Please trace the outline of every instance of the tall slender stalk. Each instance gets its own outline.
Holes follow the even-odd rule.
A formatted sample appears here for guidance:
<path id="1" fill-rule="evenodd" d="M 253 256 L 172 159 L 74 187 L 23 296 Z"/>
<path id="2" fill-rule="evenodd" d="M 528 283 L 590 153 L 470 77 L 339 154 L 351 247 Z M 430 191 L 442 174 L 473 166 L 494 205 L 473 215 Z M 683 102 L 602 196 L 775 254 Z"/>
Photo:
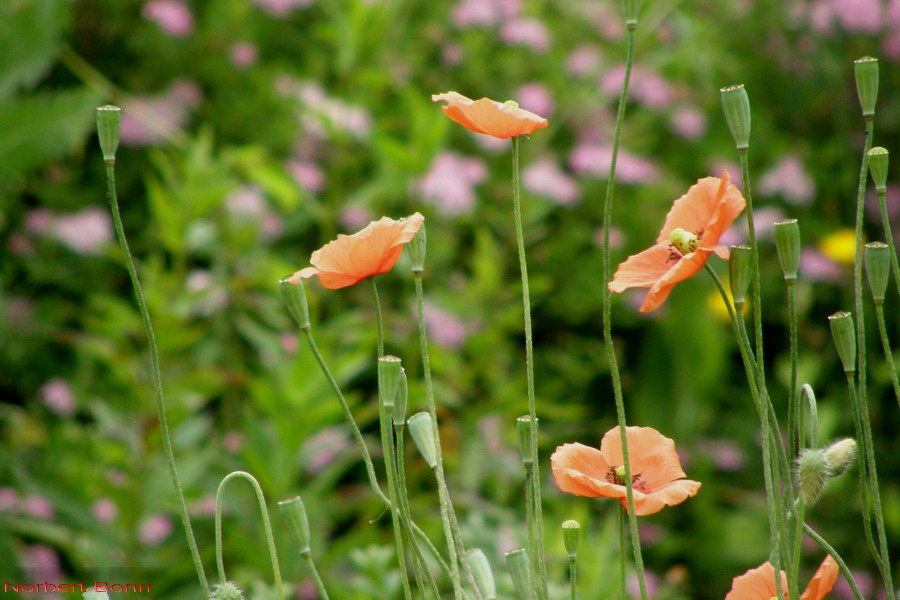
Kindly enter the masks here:
<path id="1" fill-rule="evenodd" d="M 602 288 L 603 338 L 612 381 L 618 424 L 620 432 L 626 481 L 632 481 L 632 473 L 627 438 L 627 423 L 620 376 L 612 338 L 611 325 L 611 297 L 607 284 L 610 279 L 611 264 L 609 242 L 609 235 L 611 224 L 612 203 L 614 194 L 616 165 L 627 101 L 634 56 L 636 23 L 628 22 L 626 32 L 626 52 L 625 73 L 618 105 L 607 186 L 603 204 Z M 642 554 L 638 532 L 637 517 L 635 513 L 633 491 L 631 485 L 625 485 L 632 548 L 638 578 L 641 600 L 648 600 Z"/>
<path id="2" fill-rule="evenodd" d="M 891 265 L 895 283 L 899 298 L 900 296 L 900 264 L 898 264 L 898 258 L 893 236 L 892 229 L 886 205 L 886 187 L 884 188 L 877 188 L 877 193 L 882 221 L 884 232 L 885 240 L 890 250 Z"/>
<path id="3" fill-rule="evenodd" d="M 536 522 L 534 512 L 534 491 L 533 482 L 534 474 L 533 461 L 524 464 L 526 470 L 525 481 L 525 495 L 527 535 L 529 548 L 537 546 L 536 530 L 535 526 Z M 529 563 L 528 563 L 531 580 L 536 581 L 538 569 L 535 557 L 529 555 Z M 529 592 L 529 599 L 534 600 L 537 596 L 537 589 L 533 586 Z"/>
<path id="4" fill-rule="evenodd" d="M 742 183 L 742 193 L 746 202 L 749 245 L 751 249 L 751 265 L 752 269 L 751 292 L 753 299 L 752 305 L 754 321 L 754 348 L 756 360 L 757 377 L 759 382 L 759 388 L 765 387 L 765 378 L 762 333 L 761 294 L 757 240 L 756 240 L 748 159 L 748 148 L 743 148 L 738 150 L 741 169 Z"/>
<path id="5" fill-rule="evenodd" d="M 875 309 L 879 332 L 894 393 L 899 405 L 900 405 L 900 382 L 894 361 L 889 338 L 887 333 L 884 312 L 883 303 L 876 301 Z"/>
<path id="6" fill-rule="evenodd" d="M 116 233 L 129 275 L 148 343 L 151 367 L 151 376 L 155 394 L 157 413 L 165 455 L 171 479 L 176 492 L 179 513 L 186 535 L 197 576 L 206 597 L 210 596 L 210 590 L 194 535 L 176 465 L 166 413 L 160 366 L 159 352 L 145 297 L 127 241 L 119 209 L 115 181 L 115 160 L 106 160 L 106 174 L 108 191 L 107 195 L 113 218 Z"/>
<path id="7" fill-rule="evenodd" d="M 401 526 L 402 512 L 396 469 L 393 433 L 391 426 L 393 406 L 385 406 L 380 403 L 381 431 L 383 451 L 388 483 L 388 488 L 391 501 L 391 516 L 403 592 L 405 600 L 411 600 L 412 598 L 406 559 L 406 555 Z"/>
<path id="8" fill-rule="evenodd" d="M 787 287 L 789 331 L 789 347 L 791 368 L 790 377 L 788 403 L 788 416 L 789 456 L 792 461 L 801 449 L 800 442 L 800 424 L 801 416 L 800 395 L 797 388 L 798 380 L 798 334 L 797 311 L 797 298 L 796 279 L 785 279 L 786 289 Z"/>
<path id="9" fill-rule="evenodd" d="M 838 565 L 845 579 L 848 583 L 854 595 L 855 600 L 864 600 L 852 573 L 841 556 L 837 552 L 828 542 L 812 529 L 804 523 L 803 528 L 807 535 L 808 535 L 833 558 Z"/>

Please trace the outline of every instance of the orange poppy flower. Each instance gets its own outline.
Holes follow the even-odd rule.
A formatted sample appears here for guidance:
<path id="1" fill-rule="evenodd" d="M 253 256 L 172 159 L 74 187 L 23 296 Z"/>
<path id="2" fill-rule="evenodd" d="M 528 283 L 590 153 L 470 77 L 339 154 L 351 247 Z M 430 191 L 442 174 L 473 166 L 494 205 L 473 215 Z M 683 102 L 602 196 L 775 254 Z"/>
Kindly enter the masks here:
<path id="1" fill-rule="evenodd" d="M 635 514 L 641 516 L 656 513 L 665 506 L 673 506 L 696 494 L 702 484 L 696 481 L 686 480 L 673 441 L 651 427 L 626 427 L 631 469 Z M 568 444 L 558 447 L 551 457 L 552 472 L 555 482 L 562 491 L 579 496 L 617 498 L 627 510 L 627 505 L 620 431 L 618 426 L 604 434 L 599 450 L 578 443 Z"/>
<path id="2" fill-rule="evenodd" d="M 500 103 L 488 98 L 482 98 L 476 101 L 468 98 L 454 91 L 432 95 L 432 102 L 444 101 L 448 103 L 441 108 L 450 119 L 476 133 L 488 135 L 501 139 L 507 139 L 531 133 L 548 125 L 547 119 L 518 107 L 515 102 Z"/>
<path id="3" fill-rule="evenodd" d="M 312 253 L 310 261 L 313 266 L 302 269 L 291 276 L 288 281 L 295 284 L 301 278 L 318 277 L 323 287 L 330 289 L 338 289 L 354 285 L 369 277 L 387 272 L 394 266 L 402 251 L 402 246 L 412 240 L 422 225 L 424 217 L 417 212 L 406 219 L 395 220 L 385 217 L 376 222 L 372 222 L 362 230 L 351 235 L 339 235 L 338 238 Z"/>
<path id="4" fill-rule="evenodd" d="M 777 597 L 776 585 L 774 569 L 768 561 L 759 567 L 748 571 L 743 575 L 734 578 L 732 588 L 724 600 L 770 600 Z M 821 600 L 830 592 L 836 581 L 839 574 L 839 567 L 829 554 L 824 560 L 807 587 L 805 591 L 801 593 L 800 600 Z M 786 574 L 781 571 L 782 587 L 788 600 Z"/>
<path id="5" fill-rule="evenodd" d="M 654 246 L 630 257 L 620 265 L 608 287 L 610 291 L 618 293 L 630 288 L 647 287 L 651 289 L 639 310 L 643 312 L 652 311 L 665 301 L 674 285 L 692 276 L 701 270 L 712 252 L 724 259 L 728 260 L 729 252 L 725 246 L 716 245 L 719 239 L 745 207 L 745 201 L 740 191 L 730 183 L 730 178 L 726 170 L 720 178 L 710 177 L 699 180 L 685 195 L 675 201 Z"/>

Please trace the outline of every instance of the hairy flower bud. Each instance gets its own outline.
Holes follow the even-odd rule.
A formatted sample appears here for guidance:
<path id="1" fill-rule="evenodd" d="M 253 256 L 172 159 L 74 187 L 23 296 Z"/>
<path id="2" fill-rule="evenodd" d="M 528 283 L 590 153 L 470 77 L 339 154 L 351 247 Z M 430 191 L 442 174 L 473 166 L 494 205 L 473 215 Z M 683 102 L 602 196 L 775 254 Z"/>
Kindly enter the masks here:
<path id="1" fill-rule="evenodd" d="M 213 600 L 243 600 L 244 596 L 238 586 L 232 582 L 226 582 L 217 586 L 216 587 L 213 593 Z"/>
<path id="2" fill-rule="evenodd" d="M 796 476 L 802 500 L 807 505 L 812 505 L 818 501 L 831 474 L 831 470 L 822 450 L 813 450 L 807 449 L 802 452 L 797 461 L 797 471 Z"/>
<path id="3" fill-rule="evenodd" d="M 845 438 L 834 442 L 826 448 L 823 454 L 829 468 L 831 477 L 837 477 L 844 473 L 849 467 L 855 459 L 857 444 L 855 440 L 851 438 Z"/>

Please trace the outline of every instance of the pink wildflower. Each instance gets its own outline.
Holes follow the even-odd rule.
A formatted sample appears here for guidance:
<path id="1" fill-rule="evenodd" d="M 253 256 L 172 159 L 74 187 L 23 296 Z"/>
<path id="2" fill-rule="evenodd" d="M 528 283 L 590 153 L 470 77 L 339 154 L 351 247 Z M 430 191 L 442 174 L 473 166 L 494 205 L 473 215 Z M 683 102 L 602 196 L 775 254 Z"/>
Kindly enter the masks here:
<path id="1" fill-rule="evenodd" d="M 599 67 L 600 61 L 600 56 L 599 49 L 595 46 L 591 44 L 586 44 L 578 47 L 570 53 L 566 61 L 566 69 L 569 74 L 575 76 L 582 76 L 590 73 L 594 71 Z"/>
<path id="2" fill-rule="evenodd" d="M 345 230 L 352 231 L 361 229 L 374 220 L 372 214 L 367 208 L 356 205 L 352 205 L 342 208 L 339 219 L 340 224 Z"/>
<path id="3" fill-rule="evenodd" d="M 232 431 L 227 433 L 226 433 L 223 439 L 223 444 L 226 451 L 231 454 L 237 454 L 240 450 L 244 443 L 244 435 L 237 431 Z"/>
<path id="4" fill-rule="evenodd" d="M 487 169 L 482 161 L 449 152 L 442 152 L 435 159 L 426 174 L 417 184 L 417 191 L 424 201 L 434 204 L 446 215 L 458 215 L 471 211 L 475 200 L 474 186 L 487 180 Z"/>
<path id="5" fill-rule="evenodd" d="M 113 237 L 111 219 L 107 211 L 98 207 L 84 209 L 76 213 L 56 217 L 51 232 L 52 236 L 75 252 L 83 254 L 99 254 L 105 245 L 111 242 Z"/>
<path id="6" fill-rule="evenodd" d="M 91 513 L 97 521 L 103 524 L 107 524 L 114 520 L 118 514 L 118 507 L 113 501 L 108 498 L 102 498 L 95 501 L 91 507 Z"/>
<path id="7" fill-rule="evenodd" d="M 459 28 L 476 27 L 492 27 L 518 16 L 521 11 L 521 0 L 459 0 L 453 10 L 453 24 Z"/>
<path id="8" fill-rule="evenodd" d="M 314 193 L 320 192 L 324 188 L 326 181 L 326 176 L 323 170 L 317 165 L 311 162 L 299 160 L 291 160 L 287 166 L 288 170 L 293 178 L 300 187 L 309 192 Z"/>
<path id="9" fill-rule="evenodd" d="M 194 26 L 193 17 L 185 4 L 179 0 L 152 0 L 143 6 L 142 14 L 144 18 L 157 24 L 164 32 L 173 37 L 183 38 L 192 33 Z"/>
<path id="10" fill-rule="evenodd" d="M 547 158 L 543 158 L 525 168 L 522 174 L 523 187 L 533 194 L 546 197 L 561 205 L 572 205 L 578 201 L 580 195 L 578 186 L 575 180 L 559 168 L 554 161 Z"/>
<path id="11" fill-rule="evenodd" d="M 64 380 L 60 378 L 53 378 L 44 384 L 39 390 L 39 394 L 44 404 L 59 416 L 66 417 L 70 417 L 74 414 L 75 408 L 75 398 L 68 383 Z"/>
<path id="12" fill-rule="evenodd" d="M 254 44 L 247 42 L 239 42 L 232 45 L 229 51 L 229 57 L 232 63 L 240 69 L 244 69 L 255 64 L 258 58 L 258 49 Z"/>
<path id="13" fill-rule="evenodd" d="M 39 495 L 29 495 L 22 500 L 21 508 L 24 513 L 39 519 L 45 520 L 49 520 L 53 518 L 55 513 L 54 507 L 50 501 L 44 497 Z"/>
<path id="14" fill-rule="evenodd" d="M 500 33 L 501 39 L 508 44 L 513 45 L 522 45 L 530 48 L 538 52 L 546 51 L 549 47 L 550 41 L 550 35 L 545 25 L 541 22 L 534 19 L 518 18 L 505 23 L 502 27 Z"/>
<path id="15" fill-rule="evenodd" d="M 163 515 L 156 514 L 146 518 L 141 522 L 139 533 L 139 539 L 142 544 L 147 547 L 151 547 L 159 545 L 162 541 L 170 535 L 174 528 L 171 519 Z"/>
<path id="16" fill-rule="evenodd" d="M 515 97 L 518 101 L 519 105 L 526 110 L 542 116 L 546 118 L 550 117 L 554 107 L 554 103 L 552 97 L 545 87 L 538 83 L 529 83 L 520 87 L 516 92 Z"/>
<path id="17" fill-rule="evenodd" d="M 694 107 L 686 106 L 676 110 L 671 119 L 672 127 L 675 132 L 682 137 L 688 140 L 695 140 L 701 137 L 705 133 L 707 125 L 706 118 L 702 112 Z"/>
<path id="18" fill-rule="evenodd" d="M 0 513 L 5 512 L 11 512 L 19 505 L 19 496 L 15 488 L 5 486 L 0 488 Z"/>
<path id="19" fill-rule="evenodd" d="M 612 153 L 612 148 L 608 144 L 581 144 L 574 149 L 569 158 L 569 164 L 577 174 L 604 177 L 608 176 Z M 622 183 L 649 183 L 655 181 L 658 177 L 658 169 L 649 159 L 641 158 L 620 149 L 617 160 L 616 179 Z"/>
<path id="20" fill-rule="evenodd" d="M 840 265 L 813 248 L 806 248 L 801 251 L 799 271 L 801 276 L 805 279 L 811 281 L 820 281 L 834 283 L 840 283 L 844 277 L 844 272 Z"/>
<path id="21" fill-rule="evenodd" d="M 251 0 L 251 2 L 270 14 L 277 17 L 284 17 L 292 10 L 296 8 L 303 8 L 312 4 L 313 0 Z"/>
<path id="22" fill-rule="evenodd" d="M 187 124 L 192 109 L 198 105 L 201 99 L 200 88 L 194 83 L 183 79 L 174 83 L 161 95 L 139 98 L 132 102 L 125 102 L 123 106 L 120 139 L 123 146 L 139 146 L 156 145 L 166 140 L 175 131 Z"/>
<path id="23" fill-rule="evenodd" d="M 667 82 L 655 72 L 643 67 L 637 66 L 633 68 L 629 87 L 631 95 L 639 102 L 650 108 L 664 108 L 672 102 L 674 96 L 674 92 Z M 620 64 L 608 71 L 600 80 L 600 89 L 609 96 L 619 96 L 624 82 L 625 64 Z"/>
<path id="24" fill-rule="evenodd" d="M 452 350 L 457 350 L 461 348 L 467 336 L 466 326 L 455 315 L 432 304 L 425 302 L 423 315 L 428 332 L 437 344 Z"/>
<path id="25" fill-rule="evenodd" d="M 609 229 L 609 245 L 611 249 L 618 249 L 623 246 L 625 238 L 624 233 L 619 229 L 613 226 Z M 603 227 L 596 229 L 593 238 L 594 244 L 598 247 L 602 247 L 604 239 L 604 230 Z"/>
<path id="26" fill-rule="evenodd" d="M 815 191 L 814 183 L 804 168 L 800 160 L 795 155 L 787 155 L 772 169 L 763 174 L 760 181 L 759 189 L 762 194 L 771 195 L 780 195 L 789 203 L 797 205 L 805 205 L 812 201 Z"/>

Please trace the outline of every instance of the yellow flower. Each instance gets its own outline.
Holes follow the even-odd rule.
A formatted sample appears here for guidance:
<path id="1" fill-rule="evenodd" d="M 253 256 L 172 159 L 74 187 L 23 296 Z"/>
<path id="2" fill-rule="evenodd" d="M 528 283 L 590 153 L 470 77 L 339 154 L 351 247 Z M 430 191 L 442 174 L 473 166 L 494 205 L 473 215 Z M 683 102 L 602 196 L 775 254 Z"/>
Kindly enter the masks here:
<path id="1" fill-rule="evenodd" d="M 822 253 L 829 258 L 837 262 L 847 264 L 853 263 L 855 254 L 856 240 L 854 231 L 848 228 L 844 228 L 837 231 L 827 236 L 820 241 L 819 248 Z"/>
<path id="2" fill-rule="evenodd" d="M 707 306 L 715 317 L 721 321 L 726 323 L 730 323 L 730 315 L 721 295 L 718 290 L 711 291 L 707 298 Z M 733 301 L 730 289 L 726 284 L 725 290 L 729 300 L 733 305 Z M 742 314 L 746 314 L 750 302 L 746 301 L 743 307 Z"/>

